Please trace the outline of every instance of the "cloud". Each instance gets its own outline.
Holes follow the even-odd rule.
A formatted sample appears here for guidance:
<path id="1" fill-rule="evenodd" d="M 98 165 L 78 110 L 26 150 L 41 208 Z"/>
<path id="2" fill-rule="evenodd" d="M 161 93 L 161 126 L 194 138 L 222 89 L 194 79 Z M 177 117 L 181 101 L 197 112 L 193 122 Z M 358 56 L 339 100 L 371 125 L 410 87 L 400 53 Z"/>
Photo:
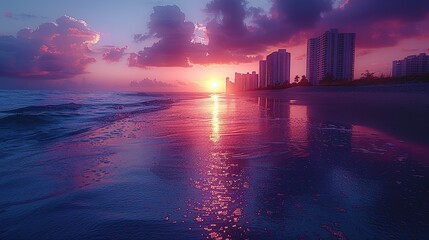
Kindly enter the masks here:
<path id="1" fill-rule="evenodd" d="M 7 11 L 5 12 L 4 12 L 3 16 L 7 18 L 13 18 L 13 13 L 8 11 Z"/>
<path id="2" fill-rule="evenodd" d="M 402 48 L 401 50 L 404 52 L 417 52 L 421 49 L 415 48 Z"/>
<path id="3" fill-rule="evenodd" d="M 357 42 L 358 47 L 371 48 L 393 46 L 403 39 L 424 35 L 425 28 L 417 25 L 420 21 L 428 20 L 429 6 L 429 1 L 411 0 L 412 1 L 393 0 L 273 0 L 269 13 L 248 6 L 244 0 L 212 0 L 207 6 L 206 11 L 214 16 L 207 26 L 207 32 L 210 42 L 209 46 L 213 49 L 226 49 L 244 54 L 251 54 L 266 50 L 267 46 L 273 46 L 281 44 L 292 45 L 305 43 L 308 37 L 319 35 L 326 30 L 332 28 L 338 28 L 342 31 L 356 32 L 358 37 Z"/>
<path id="4" fill-rule="evenodd" d="M 331 9 L 330 0 L 273 0 L 269 13 L 265 13 L 262 9 L 252 7 L 248 7 L 245 0 L 214 0 L 207 5 L 206 11 L 213 16 L 211 21 L 207 25 L 207 32 L 210 42 L 209 47 L 215 51 L 225 49 L 243 55 L 250 55 L 266 51 L 268 47 L 288 42 L 301 31 L 314 27 L 323 12 Z"/>
<path id="5" fill-rule="evenodd" d="M 4 12 L 3 16 L 7 18 L 16 20 L 23 19 L 29 19 L 40 18 L 45 19 L 48 17 L 39 16 L 31 14 L 26 13 L 16 14 L 13 13 L 9 11 L 5 12 Z"/>
<path id="6" fill-rule="evenodd" d="M 102 58 L 108 62 L 119 62 L 124 55 L 125 55 L 125 51 L 128 47 L 126 46 L 121 48 L 115 47 L 110 47 L 107 51 L 103 53 Z"/>
<path id="7" fill-rule="evenodd" d="M 129 86 L 134 89 L 139 89 L 139 90 L 159 92 L 159 91 L 166 92 L 164 91 L 181 92 L 185 92 L 202 91 L 203 89 L 201 86 L 194 82 L 190 82 L 186 81 L 187 82 L 177 80 L 172 82 L 167 82 L 154 79 L 146 78 L 142 79 L 144 80 L 130 82 Z"/>
<path id="8" fill-rule="evenodd" d="M 154 37 L 161 39 L 150 47 L 146 48 L 140 52 L 131 54 L 129 61 L 130 66 L 144 67 L 151 66 L 159 66 L 170 67 L 174 66 L 189 67 L 189 56 L 196 52 L 202 51 L 203 45 L 198 44 L 194 44 L 191 42 L 195 28 L 193 23 L 185 21 L 185 14 L 176 6 L 156 6 L 150 17 L 150 21 L 148 24 L 149 32 L 146 34 L 139 34 L 135 35 L 135 41 L 143 41 L 149 38 Z"/>
<path id="9" fill-rule="evenodd" d="M 360 49 L 362 50 L 357 50 L 356 56 L 357 55 L 359 57 L 360 57 L 373 53 L 373 51 L 368 49 Z"/>
<path id="10" fill-rule="evenodd" d="M 132 81 L 130 84 L 131 87 L 136 88 L 151 88 L 149 89 L 158 88 L 162 89 L 169 88 L 173 88 L 177 86 L 175 85 L 154 79 L 144 78 L 143 80 L 137 81 Z"/>
<path id="11" fill-rule="evenodd" d="M 320 27 L 330 28 L 335 27 L 345 31 L 357 32 L 357 43 L 358 47 L 369 48 L 374 48 L 394 46 L 404 39 L 411 38 L 423 35 L 423 31 L 417 27 L 420 21 L 428 20 L 429 6 L 429 1 L 412 0 L 408 1 L 398 0 L 348 0 L 343 8 L 337 9 L 326 14 L 320 23 Z"/>
<path id="12" fill-rule="evenodd" d="M 374 48 L 396 46 L 403 39 L 426 36 L 427 30 L 424 26 L 419 25 L 424 20 L 428 21 L 429 1 L 413 0 L 408 1 L 398 0 L 271 0 L 271 6 L 267 12 L 262 9 L 249 6 L 247 0 L 212 0 L 206 5 L 205 12 L 208 16 L 206 26 L 197 25 L 185 20 L 185 14 L 176 6 L 156 6 L 148 24 L 149 32 L 144 34 L 136 34 L 134 39 L 138 42 L 145 41 L 150 38 L 157 38 L 159 41 L 137 53 L 130 54 L 129 66 L 145 67 L 156 66 L 168 67 L 172 66 L 189 67 L 196 63 L 201 65 L 252 62 L 261 58 L 260 54 L 265 52 L 272 46 L 292 46 L 306 43 L 307 39 L 321 34 L 331 28 L 337 28 L 343 32 L 357 32 L 357 46 L 361 48 Z M 200 33 L 203 29 L 205 36 L 194 36 L 195 32 Z M 197 37 L 205 41 L 193 40 Z"/>
<path id="13" fill-rule="evenodd" d="M 206 27 L 197 29 L 204 29 L 208 39 L 208 44 L 196 43 L 193 39 L 196 28 L 192 22 L 185 21 L 185 14 L 176 6 L 156 6 L 148 24 L 149 32 L 145 34 L 136 34 L 134 38 L 138 43 L 154 37 L 161 40 L 137 53 L 131 53 L 129 60 L 129 66 L 146 67 L 154 66 L 169 67 L 174 66 L 189 67 L 193 64 L 199 64 L 203 65 L 251 62 L 262 58 L 260 53 L 265 51 L 269 46 L 289 41 L 299 30 L 314 27 L 322 12 L 332 9 L 329 0 L 316 0 L 286 1 L 274 0 L 270 15 L 266 14 L 262 9 L 248 7 L 246 0 L 213 0 L 207 4 L 205 11 L 210 17 Z"/>
<path id="14" fill-rule="evenodd" d="M 91 57 L 92 52 L 90 48 L 93 44 L 97 43 L 99 39 L 99 34 L 89 29 L 85 22 L 68 16 L 62 16 L 54 22 L 44 23 L 39 26 L 36 30 L 26 28 L 19 31 L 16 36 L 0 36 L 0 76 L 27 78 L 57 79 L 70 78 L 83 73 L 88 65 L 95 62 L 95 58 Z"/>
<path id="15" fill-rule="evenodd" d="M 301 61 L 306 59 L 307 55 L 308 54 L 302 54 L 300 55 L 295 57 L 295 60 Z"/>
<path id="16" fill-rule="evenodd" d="M 332 10 L 332 5 L 331 0 L 274 0 L 273 5 L 271 9 L 271 22 L 275 24 L 279 24 L 292 25 L 294 26 L 293 30 L 298 29 L 306 29 L 314 27 L 315 25 L 321 18 L 322 13 Z"/>
<path id="17" fill-rule="evenodd" d="M 193 42 L 194 32 L 196 28 L 194 23 L 185 20 L 185 14 L 176 6 L 156 6 L 148 24 L 149 32 L 146 34 L 136 34 L 134 38 L 137 42 L 145 41 L 149 38 L 156 38 L 161 39 L 150 47 L 147 47 L 137 53 L 132 53 L 129 58 L 129 65 L 135 67 L 142 67 L 144 68 L 153 66 L 162 67 L 190 67 L 194 64 L 201 64 L 203 65 L 215 63 L 229 63 L 250 62 L 258 57 L 250 56 L 244 56 L 240 53 L 237 53 L 228 49 L 222 49 L 222 51 L 216 51 L 219 49 L 212 49 L 209 45 Z"/>

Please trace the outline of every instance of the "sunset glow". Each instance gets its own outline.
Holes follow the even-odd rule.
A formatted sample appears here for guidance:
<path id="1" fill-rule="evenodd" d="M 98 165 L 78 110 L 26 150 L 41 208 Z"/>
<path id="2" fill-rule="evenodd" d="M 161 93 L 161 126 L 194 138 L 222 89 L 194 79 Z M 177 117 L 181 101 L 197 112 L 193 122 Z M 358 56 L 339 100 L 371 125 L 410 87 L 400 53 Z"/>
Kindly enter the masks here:
<path id="1" fill-rule="evenodd" d="M 219 87 L 219 86 L 218 82 L 212 82 L 210 85 L 211 90 L 214 92 L 218 91 Z"/>
<path id="2" fill-rule="evenodd" d="M 167 5 L 150 1 L 136 2 L 127 0 L 122 4 L 118 2 L 106 5 L 78 0 L 73 2 L 61 1 L 61 8 L 48 7 L 43 4 L 31 3 L 21 4 L 8 0 L 0 2 L 0 8 L 4 11 L 0 17 L 0 49 L 7 49 L 1 52 L 0 69 L 0 88 L 110 90 L 169 91 L 221 92 L 225 90 L 223 83 L 226 77 L 234 78 L 235 72 L 244 73 L 255 71 L 259 74 L 259 61 L 272 52 L 282 48 L 291 54 L 290 78 L 306 75 L 307 38 L 319 36 L 327 30 L 335 28 L 342 32 L 356 33 L 356 58 L 353 77 L 357 79 L 367 70 L 376 74 L 390 75 L 393 60 L 429 51 L 427 43 L 429 39 L 429 7 L 426 1 L 414 1 L 409 4 L 379 0 L 378 4 L 368 0 L 340 0 L 332 1 L 312 0 L 306 4 L 297 0 L 285 1 L 235 0 L 231 2 L 219 0 L 204 0 L 197 3 L 173 1 Z M 21 51 L 8 49 L 8 46 L 20 46 Z M 212 79 L 207 86 L 206 79 L 215 76 L 217 85 Z M 100 9 L 96 14 L 86 9 Z M 258 9 L 258 14 L 254 14 L 254 9 Z"/>

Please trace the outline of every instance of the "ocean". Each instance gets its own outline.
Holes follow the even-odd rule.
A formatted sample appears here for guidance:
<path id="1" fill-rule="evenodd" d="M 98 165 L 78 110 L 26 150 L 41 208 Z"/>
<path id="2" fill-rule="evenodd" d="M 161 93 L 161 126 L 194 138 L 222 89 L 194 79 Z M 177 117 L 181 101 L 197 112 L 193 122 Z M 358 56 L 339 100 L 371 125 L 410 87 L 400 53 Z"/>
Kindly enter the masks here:
<path id="1" fill-rule="evenodd" d="M 429 147 L 426 126 L 429 108 L 426 91 L 410 93 L 412 97 L 396 90 L 383 96 L 380 101 L 392 101 L 399 107 L 373 108 L 349 108 L 355 104 L 372 104 L 380 93 L 372 91 L 342 93 L 353 97 L 339 102 L 332 87 L 327 93 L 319 89 L 313 92 L 262 91 L 242 95 L 177 93 L 38 91 L 0 91 L 0 239 L 424 239 L 429 233 Z"/>

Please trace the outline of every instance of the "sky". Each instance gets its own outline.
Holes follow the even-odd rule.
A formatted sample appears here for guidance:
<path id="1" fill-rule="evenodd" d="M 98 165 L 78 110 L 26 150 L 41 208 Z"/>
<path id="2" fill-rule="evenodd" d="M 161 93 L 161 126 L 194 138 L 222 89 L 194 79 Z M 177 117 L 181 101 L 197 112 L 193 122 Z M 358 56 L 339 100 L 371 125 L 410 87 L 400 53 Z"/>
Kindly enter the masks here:
<path id="1" fill-rule="evenodd" d="M 56 0 L 1 0 L 0 8 L 0 89 L 63 89 L 104 90 L 169 91 L 210 91 L 214 81 L 219 84 L 218 91 L 223 91 L 226 77 L 233 77 L 235 72 L 247 72 L 258 71 L 258 62 L 271 52 L 283 47 L 292 54 L 291 79 L 296 75 L 305 75 L 306 61 L 306 43 L 308 38 L 315 37 L 332 28 L 337 28 L 341 32 L 353 32 L 357 34 L 356 49 L 355 78 L 359 78 L 364 71 L 390 75 L 392 61 L 420 53 L 429 53 L 429 1 L 423 0 L 231 0 L 150 0 L 146 1 L 130 0 L 115 1 L 111 0 L 76 0 L 72 1 Z"/>

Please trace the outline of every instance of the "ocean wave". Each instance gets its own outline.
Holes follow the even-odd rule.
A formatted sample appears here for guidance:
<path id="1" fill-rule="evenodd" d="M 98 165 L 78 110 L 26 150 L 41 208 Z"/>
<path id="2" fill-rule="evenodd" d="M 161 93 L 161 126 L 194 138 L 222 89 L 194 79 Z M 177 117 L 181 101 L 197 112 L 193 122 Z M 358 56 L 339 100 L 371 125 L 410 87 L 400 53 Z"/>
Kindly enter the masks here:
<path id="1" fill-rule="evenodd" d="M 107 115 L 100 117 L 95 118 L 95 120 L 100 122 L 109 123 L 117 121 L 137 115 L 147 113 L 159 111 L 164 110 L 169 108 L 168 104 L 164 106 L 160 106 L 149 108 L 145 108 L 133 110 L 132 111 L 115 113 L 110 115 Z"/>
<path id="2" fill-rule="evenodd" d="M 174 100 L 170 99 L 165 99 L 161 100 L 150 100 L 142 102 L 133 103 L 123 104 L 104 104 L 105 106 L 109 108 L 118 110 L 119 109 L 130 108 L 134 107 L 134 108 L 138 107 L 147 106 L 158 106 L 169 105 L 175 102 Z"/>
<path id="3" fill-rule="evenodd" d="M 105 95 L 82 95 L 76 94 L 76 97 L 72 96 L 66 96 L 72 100 L 68 101 L 60 98 L 60 102 L 46 102 L 50 104 L 35 105 L 34 103 L 39 101 L 24 101 L 10 104 L 8 107 L 4 105 L 2 110 L 0 110 L 0 141 L 13 144 L 17 141 L 35 140 L 38 142 L 51 141 L 71 137 L 85 133 L 127 118 L 131 119 L 137 115 L 149 113 L 167 109 L 179 99 L 171 99 L 164 96 L 156 97 L 118 97 L 119 94 L 108 97 Z M 44 97 L 45 101 L 49 101 L 50 97 Z"/>
<path id="4" fill-rule="evenodd" d="M 135 96 L 152 97 L 160 97 L 165 96 L 165 94 L 159 93 L 151 93 L 137 92 L 134 92 L 130 93 L 119 93 L 118 95 L 130 97 L 128 96 Z"/>
<path id="5" fill-rule="evenodd" d="M 50 111 L 74 111 L 79 109 L 83 106 L 82 104 L 70 103 L 64 103 L 66 104 L 51 105 L 31 106 L 24 107 L 10 110 L 2 111 L 5 113 L 16 113 L 20 114 L 25 113 L 30 113 L 28 112 L 34 113 Z"/>
<path id="6" fill-rule="evenodd" d="M 29 127 L 37 125 L 48 124 L 52 122 L 52 120 L 50 119 L 45 115 L 22 114 L 13 114 L 15 115 L 11 115 L 1 118 L 0 119 L 0 124 L 8 126 L 12 124 L 17 125 L 24 125 Z"/>

